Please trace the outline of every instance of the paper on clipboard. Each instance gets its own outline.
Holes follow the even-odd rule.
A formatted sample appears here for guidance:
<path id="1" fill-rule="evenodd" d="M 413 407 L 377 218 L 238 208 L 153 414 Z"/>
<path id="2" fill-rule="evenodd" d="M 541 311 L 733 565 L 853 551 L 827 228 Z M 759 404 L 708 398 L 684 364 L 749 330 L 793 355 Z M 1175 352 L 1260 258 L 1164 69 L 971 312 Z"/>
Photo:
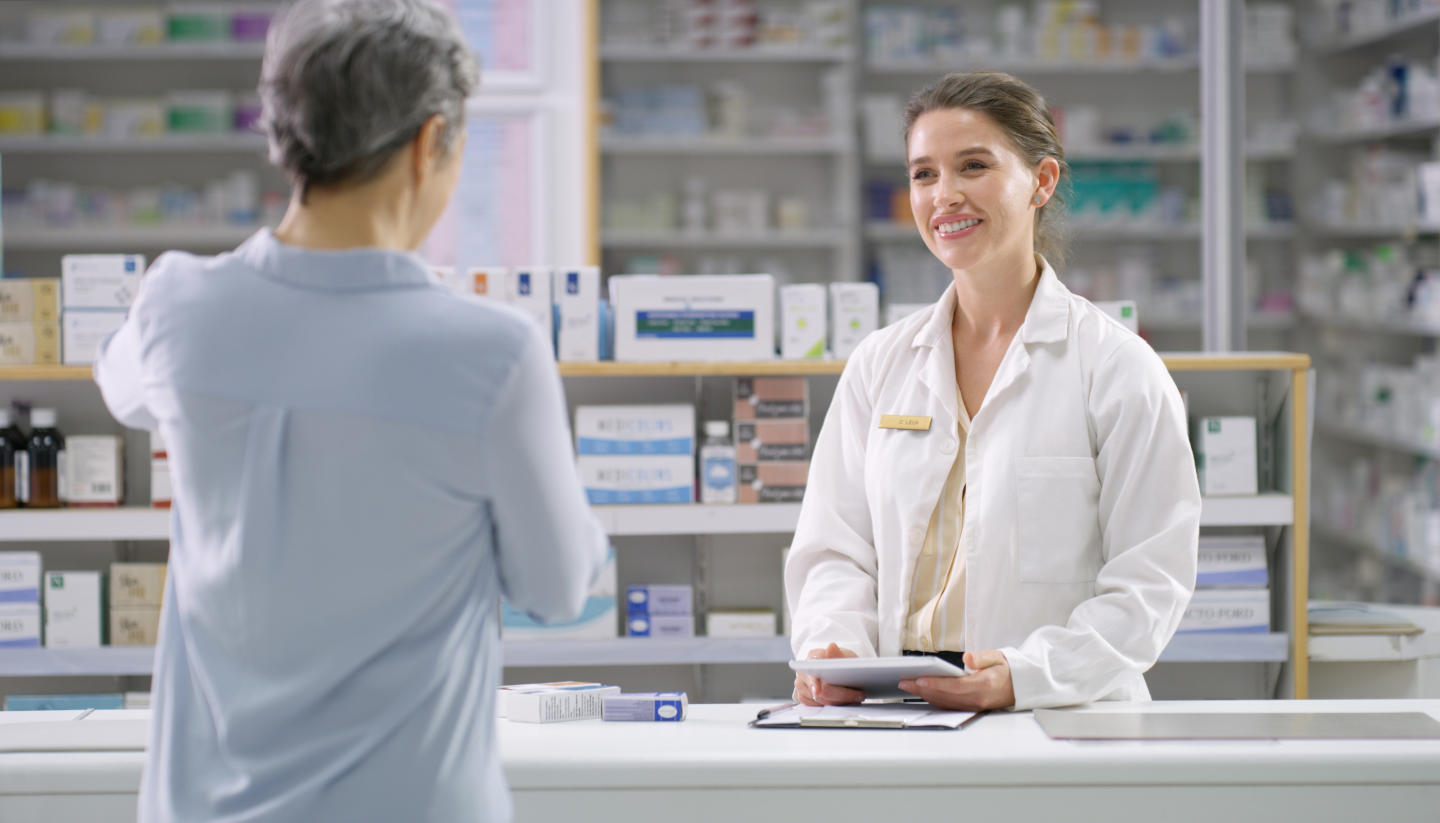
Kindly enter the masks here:
<path id="1" fill-rule="evenodd" d="M 956 730 L 970 723 L 983 713 L 938 710 L 928 705 L 889 703 L 885 704 L 863 704 L 851 706 L 810 706 L 798 705 L 768 713 L 750 723 L 756 728 L 825 728 L 931 730 Z"/>

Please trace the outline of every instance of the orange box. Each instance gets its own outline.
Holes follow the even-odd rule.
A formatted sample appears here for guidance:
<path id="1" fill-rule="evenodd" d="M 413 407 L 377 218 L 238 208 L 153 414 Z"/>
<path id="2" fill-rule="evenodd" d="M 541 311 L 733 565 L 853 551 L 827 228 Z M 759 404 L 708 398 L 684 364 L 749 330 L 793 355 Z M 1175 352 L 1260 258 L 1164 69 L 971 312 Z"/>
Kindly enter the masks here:
<path id="1" fill-rule="evenodd" d="M 803 499 L 809 468 L 809 461 L 786 461 L 738 465 L 737 503 L 799 502 Z"/>
<path id="2" fill-rule="evenodd" d="M 808 381 L 804 377 L 782 378 L 745 378 L 735 379 L 734 419 L 737 424 L 742 421 L 786 419 L 808 420 Z"/>
<path id="3" fill-rule="evenodd" d="M 737 423 L 735 440 L 737 464 L 751 464 L 765 462 L 807 460 L 809 453 L 809 428 L 806 419 L 792 420 L 741 421 Z"/>

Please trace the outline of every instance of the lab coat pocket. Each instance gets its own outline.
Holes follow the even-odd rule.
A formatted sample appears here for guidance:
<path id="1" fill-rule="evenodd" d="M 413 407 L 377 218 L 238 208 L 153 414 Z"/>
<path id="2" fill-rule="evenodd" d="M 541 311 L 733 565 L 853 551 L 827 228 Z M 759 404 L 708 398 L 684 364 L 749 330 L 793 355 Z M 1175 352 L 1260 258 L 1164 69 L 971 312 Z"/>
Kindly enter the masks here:
<path id="1" fill-rule="evenodd" d="M 1099 479 L 1090 457 L 1024 457 L 1017 462 L 1018 572 L 1021 582 L 1054 583 L 1081 583 L 1095 580 L 1102 561 L 1098 511 Z"/>

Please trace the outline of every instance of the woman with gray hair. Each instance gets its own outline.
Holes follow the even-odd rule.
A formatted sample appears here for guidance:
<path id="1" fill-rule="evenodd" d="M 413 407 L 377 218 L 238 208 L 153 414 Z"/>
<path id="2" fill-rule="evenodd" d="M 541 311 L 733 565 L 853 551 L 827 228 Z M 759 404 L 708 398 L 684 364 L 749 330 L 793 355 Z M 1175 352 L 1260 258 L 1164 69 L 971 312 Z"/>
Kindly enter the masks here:
<path id="1" fill-rule="evenodd" d="M 293 182 L 293 200 L 276 230 L 262 229 L 233 252 L 207 258 L 168 252 L 150 270 L 125 325 L 104 345 L 95 369 L 106 403 L 121 423 L 163 433 L 175 480 L 170 562 L 153 683 L 153 718 L 138 815 L 142 821 L 506 820 L 511 809 L 490 726 L 501 663 L 496 614 L 500 596 L 543 620 L 573 619 L 608 551 L 606 538 L 587 508 L 570 450 L 564 401 L 550 345 L 533 322 L 500 304 L 457 296 L 437 284 L 415 252 L 456 188 L 464 142 L 464 105 L 476 82 L 475 64 L 454 21 L 427 0 L 301 0 L 274 23 L 259 83 L 272 159 Z"/>

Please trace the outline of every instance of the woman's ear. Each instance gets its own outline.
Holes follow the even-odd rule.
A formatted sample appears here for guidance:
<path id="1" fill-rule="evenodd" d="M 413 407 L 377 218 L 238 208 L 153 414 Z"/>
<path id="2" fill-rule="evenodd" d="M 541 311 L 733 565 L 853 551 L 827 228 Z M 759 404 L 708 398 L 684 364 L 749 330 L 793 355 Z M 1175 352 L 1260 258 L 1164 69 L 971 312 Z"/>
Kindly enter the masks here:
<path id="1" fill-rule="evenodd" d="M 442 142 L 446 124 L 445 118 L 439 114 L 433 114 L 425 121 L 411 145 L 411 166 L 412 176 L 417 184 L 423 183 L 436 173 L 436 168 L 443 158 L 443 147 Z"/>
<path id="2" fill-rule="evenodd" d="M 1037 206 L 1047 203 L 1051 198 L 1059 181 L 1060 170 L 1058 161 L 1053 157 L 1047 156 L 1040 161 L 1036 168 L 1036 190 L 1034 199 Z"/>

